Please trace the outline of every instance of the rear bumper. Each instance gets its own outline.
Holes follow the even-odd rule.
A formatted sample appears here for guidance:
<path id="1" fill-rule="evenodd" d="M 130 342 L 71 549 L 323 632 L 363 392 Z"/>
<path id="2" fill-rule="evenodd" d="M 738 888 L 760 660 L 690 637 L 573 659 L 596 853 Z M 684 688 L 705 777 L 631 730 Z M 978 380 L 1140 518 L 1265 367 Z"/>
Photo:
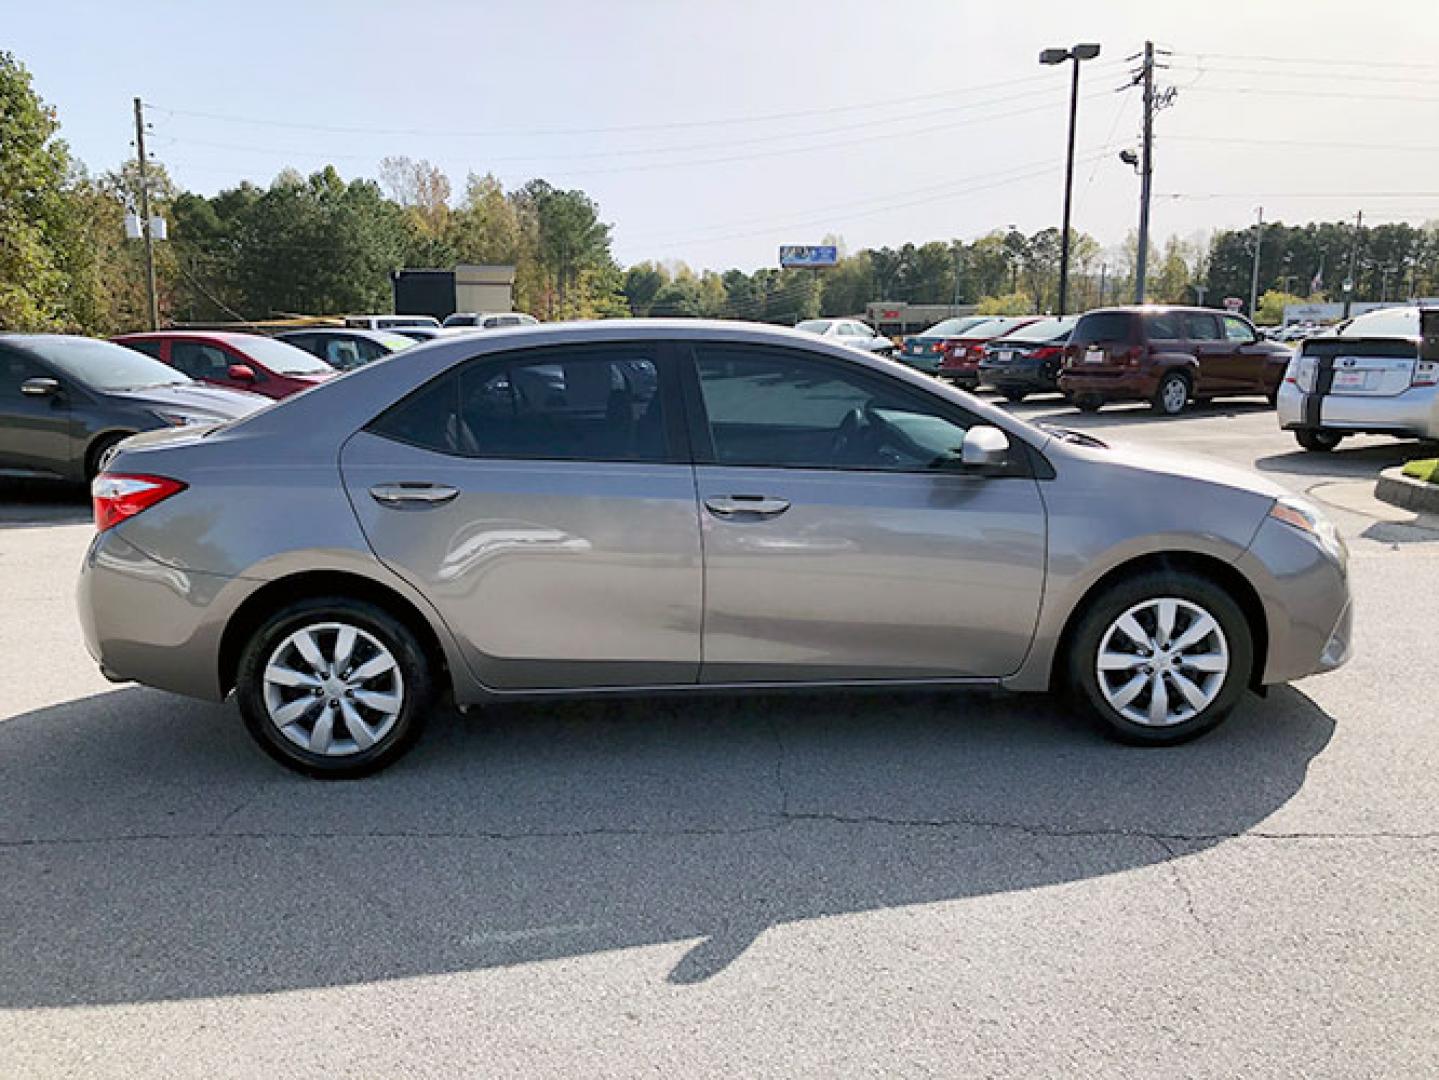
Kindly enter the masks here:
<path id="1" fill-rule="evenodd" d="M 242 580 L 182 570 L 156 561 L 112 531 L 96 534 L 85 557 L 77 586 L 77 607 L 87 649 L 111 681 L 132 681 L 194 697 L 217 701 L 224 699 L 219 683 L 219 649 L 224 620 L 215 614 L 235 607 L 248 583 Z"/>
<path id="2" fill-rule="evenodd" d="M 979 370 L 979 380 L 985 384 L 1004 390 L 1012 389 L 1036 392 L 1056 390 L 1057 381 L 1053 374 L 1046 371 L 1042 364 L 993 364 L 981 363 Z"/>
<path id="3" fill-rule="evenodd" d="M 898 353 L 895 358 L 906 365 L 925 374 L 934 375 L 938 373 L 940 365 L 940 356 L 933 354 L 922 354 Z"/>
<path id="4" fill-rule="evenodd" d="M 1067 394 L 1097 397 L 1106 400 L 1149 400 L 1157 393 L 1158 379 L 1154 373 L 1136 369 L 1086 371 L 1076 368 L 1068 368 L 1061 372 L 1058 379 L 1058 388 Z"/>
<path id="5" fill-rule="evenodd" d="M 1304 393 L 1295 384 L 1286 382 L 1279 387 L 1276 405 L 1280 426 L 1285 430 L 1322 429 L 1344 432 L 1373 432 L 1425 438 L 1439 438 L 1439 387 L 1416 387 L 1392 396 L 1322 395 Z"/>

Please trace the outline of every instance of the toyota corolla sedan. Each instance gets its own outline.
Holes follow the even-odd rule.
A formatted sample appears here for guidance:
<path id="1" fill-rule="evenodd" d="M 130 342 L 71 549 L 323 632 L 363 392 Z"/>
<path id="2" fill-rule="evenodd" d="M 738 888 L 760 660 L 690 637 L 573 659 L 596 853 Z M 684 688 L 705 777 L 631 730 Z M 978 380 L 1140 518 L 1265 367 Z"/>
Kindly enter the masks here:
<path id="1" fill-rule="evenodd" d="M 901 365 L 799 332 L 732 323 L 622 320 L 502 331 L 433 344 L 400 363 L 375 364 L 233 424 L 141 435 L 126 442 L 93 485 L 97 531 L 79 578 L 79 606 L 88 646 L 107 675 L 218 702 L 233 694 L 257 743 L 282 763 L 315 776 L 357 776 L 395 761 L 414 741 L 441 694 L 465 707 L 523 697 L 839 688 L 1063 688 L 1114 737 L 1138 744 L 1178 743 L 1215 727 L 1246 690 L 1334 668 L 1348 657 L 1350 628 L 1345 546 L 1319 511 L 1258 476 L 1211 463 L 1122 450 L 1073 432 L 1035 426 Z"/>

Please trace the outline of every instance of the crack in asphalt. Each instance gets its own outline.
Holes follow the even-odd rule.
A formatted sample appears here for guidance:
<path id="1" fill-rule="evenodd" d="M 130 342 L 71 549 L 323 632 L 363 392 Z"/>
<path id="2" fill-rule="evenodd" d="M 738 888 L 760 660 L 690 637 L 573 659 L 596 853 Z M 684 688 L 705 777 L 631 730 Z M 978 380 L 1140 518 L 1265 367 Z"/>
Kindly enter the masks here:
<path id="1" fill-rule="evenodd" d="M 1186 853 L 1171 847 L 1176 843 L 1212 844 L 1238 840 L 1282 842 L 1327 841 L 1378 841 L 1419 842 L 1439 840 L 1439 831 L 1313 832 L 1256 830 L 1182 833 L 1112 827 L 1084 829 L 1054 827 L 1037 824 L 962 817 L 928 819 L 785 810 L 765 815 L 769 821 L 751 826 L 608 827 L 568 830 L 267 830 L 225 830 L 220 827 L 194 832 L 157 832 L 68 837 L 0 840 L 0 850 L 52 846 L 75 846 L 125 842 L 231 839 L 246 840 L 458 840 L 515 841 L 601 838 L 730 837 L 774 832 L 795 824 L 810 823 L 936 830 L 963 828 L 1015 832 L 1041 839 L 1128 839 L 1150 841 L 1160 846 L 1171 861 Z M 238 814 L 244 805 L 225 814 L 220 826 Z"/>

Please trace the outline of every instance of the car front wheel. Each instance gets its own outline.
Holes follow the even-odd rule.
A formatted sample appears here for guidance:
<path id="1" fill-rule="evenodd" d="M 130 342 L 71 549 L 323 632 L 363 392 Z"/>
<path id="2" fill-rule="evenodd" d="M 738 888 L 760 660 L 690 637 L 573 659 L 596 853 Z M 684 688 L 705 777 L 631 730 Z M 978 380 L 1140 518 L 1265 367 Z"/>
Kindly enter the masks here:
<path id="1" fill-rule="evenodd" d="M 1230 594 L 1211 580 L 1185 572 L 1154 572 L 1133 577 L 1114 586 L 1087 610 L 1074 634 L 1069 659 L 1069 683 L 1074 694 L 1111 737 L 1134 745 L 1172 745 L 1194 738 L 1217 726 L 1233 708 L 1249 682 L 1253 661 L 1253 638 L 1246 618 Z"/>
<path id="2" fill-rule="evenodd" d="M 411 630 L 387 612 L 371 604 L 337 597 L 302 600 L 275 613 L 253 633 L 240 658 L 236 691 L 241 712 L 249 732 L 266 752 L 291 769 L 318 778 L 352 778 L 372 773 L 393 763 L 411 747 L 419 735 L 434 696 L 429 660 Z"/>

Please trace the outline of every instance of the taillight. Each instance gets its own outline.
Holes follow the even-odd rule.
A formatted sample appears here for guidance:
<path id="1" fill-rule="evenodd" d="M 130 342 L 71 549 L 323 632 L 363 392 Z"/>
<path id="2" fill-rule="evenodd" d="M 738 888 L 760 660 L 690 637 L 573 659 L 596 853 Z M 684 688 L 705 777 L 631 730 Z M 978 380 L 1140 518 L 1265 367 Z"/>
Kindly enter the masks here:
<path id="1" fill-rule="evenodd" d="M 1421 386 L 1430 386 L 1439 384 L 1439 361 L 1427 360 L 1421 360 L 1416 363 L 1411 379 L 1411 385 L 1416 387 Z"/>
<path id="2" fill-rule="evenodd" d="M 1295 385 L 1302 393 L 1313 393 L 1316 387 L 1318 362 L 1315 357 L 1300 354 L 1291 360 L 1285 375 L 1285 382 Z"/>
<path id="3" fill-rule="evenodd" d="M 187 484 L 169 478 L 147 475 L 111 474 L 102 473 L 92 482 L 91 489 L 95 525 L 98 532 L 103 532 L 123 521 L 138 514 L 186 488 Z"/>
<path id="4" fill-rule="evenodd" d="M 1028 354 L 1031 359 L 1046 360 L 1052 359 L 1061 353 L 1061 348 L 1053 346 L 1045 346 L 1039 348 Z"/>

